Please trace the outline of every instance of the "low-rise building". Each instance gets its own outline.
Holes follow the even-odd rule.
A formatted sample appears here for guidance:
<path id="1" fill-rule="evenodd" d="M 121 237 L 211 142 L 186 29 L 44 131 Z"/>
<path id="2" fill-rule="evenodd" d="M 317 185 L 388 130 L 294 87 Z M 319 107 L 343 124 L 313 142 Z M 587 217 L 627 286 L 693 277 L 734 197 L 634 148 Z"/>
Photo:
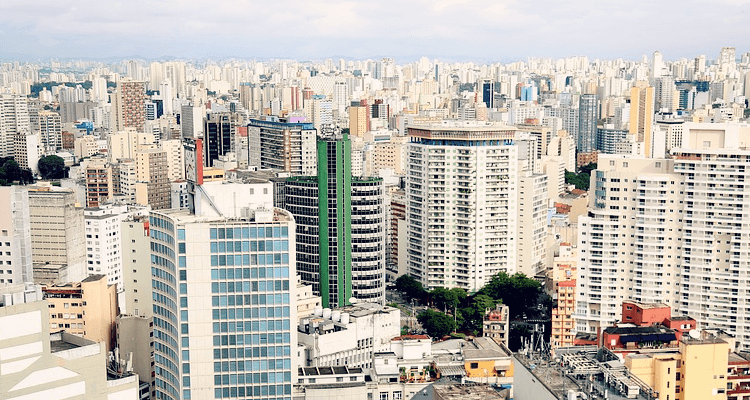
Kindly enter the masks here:
<path id="1" fill-rule="evenodd" d="M 322 301 L 320 296 L 315 296 L 313 293 L 313 289 L 312 285 L 306 285 L 301 282 L 299 275 L 296 276 L 297 283 L 296 300 L 297 314 L 298 318 L 311 317 L 318 309 L 318 313 L 322 315 Z"/>
<path id="2" fill-rule="evenodd" d="M 20 285 L 0 288 L 0 391 L 0 398 L 8 400 L 52 399 L 84 398 L 94 400 L 139 399 L 138 376 L 128 371 L 120 371 L 109 368 L 105 345 L 65 332 L 50 334 L 48 303 L 43 301 L 40 287 Z"/>
<path id="3" fill-rule="evenodd" d="M 299 319 L 298 340 L 298 361 L 300 366 L 345 366 L 365 368 L 371 368 L 374 353 L 390 350 L 390 340 L 400 334 L 400 309 L 372 303 L 359 303 L 354 305 L 342 307 L 335 310 L 323 309 L 309 317 Z"/>
<path id="4" fill-rule="evenodd" d="M 498 304 L 495 309 L 486 309 L 483 321 L 483 336 L 491 338 L 497 342 L 502 344 L 507 347 L 509 338 L 509 307 L 502 304 Z"/>
<path id="5" fill-rule="evenodd" d="M 92 275 L 82 281 L 63 285 L 53 285 L 43 288 L 44 298 L 48 301 L 49 329 L 54 332 L 64 331 L 97 342 L 104 342 L 108 352 L 114 345 L 113 331 L 116 318 L 118 314 L 117 298 L 115 285 L 108 285 L 106 275 Z"/>

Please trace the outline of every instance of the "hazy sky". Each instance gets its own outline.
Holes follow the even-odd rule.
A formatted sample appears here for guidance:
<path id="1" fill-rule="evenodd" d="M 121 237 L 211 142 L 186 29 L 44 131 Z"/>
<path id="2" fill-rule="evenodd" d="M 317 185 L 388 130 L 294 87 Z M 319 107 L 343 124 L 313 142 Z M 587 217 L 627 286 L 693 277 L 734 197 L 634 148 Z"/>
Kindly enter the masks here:
<path id="1" fill-rule="evenodd" d="M 614 58 L 637 59 L 658 49 L 669 60 L 705 54 L 714 59 L 722 46 L 735 46 L 738 54 L 750 51 L 750 0 L 613 1 L 561 0 L 522 1 L 506 0 L 349 0 L 251 0 L 130 0 L 122 1 L 86 0 L 0 0 L 0 58 L 34 59 L 51 57 L 76 58 L 130 57 L 225 58 L 261 59 L 270 58 L 321 59 L 329 57 L 362 59 L 391 56 L 398 62 L 413 60 L 422 55 L 452 60 L 511 61 L 533 56 L 558 57 L 585 55 L 591 58 Z"/>

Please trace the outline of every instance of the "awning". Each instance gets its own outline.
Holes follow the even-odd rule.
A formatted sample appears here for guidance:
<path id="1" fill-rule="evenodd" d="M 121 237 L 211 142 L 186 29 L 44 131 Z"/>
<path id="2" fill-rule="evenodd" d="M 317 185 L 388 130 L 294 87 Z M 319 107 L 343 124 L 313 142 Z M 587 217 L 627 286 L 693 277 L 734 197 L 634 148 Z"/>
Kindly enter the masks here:
<path id="1" fill-rule="evenodd" d="M 448 365 L 444 366 L 439 366 L 438 364 L 438 369 L 441 374 L 441 376 L 466 376 L 466 372 L 463 366 L 452 366 Z"/>

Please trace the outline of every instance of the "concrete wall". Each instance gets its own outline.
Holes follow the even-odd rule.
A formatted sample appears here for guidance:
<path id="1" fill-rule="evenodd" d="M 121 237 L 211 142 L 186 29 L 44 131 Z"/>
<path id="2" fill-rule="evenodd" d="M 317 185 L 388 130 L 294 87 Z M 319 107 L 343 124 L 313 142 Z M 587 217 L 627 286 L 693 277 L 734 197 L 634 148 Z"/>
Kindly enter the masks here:
<path id="1" fill-rule="evenodd" d="M 556 396 L 555 396 L 521 363 L 514 357 L 513 361 L 516 367 L 514 373 L 514 381 L 513 385 L 514 391 L 514 400 L 558 400 Z"/>

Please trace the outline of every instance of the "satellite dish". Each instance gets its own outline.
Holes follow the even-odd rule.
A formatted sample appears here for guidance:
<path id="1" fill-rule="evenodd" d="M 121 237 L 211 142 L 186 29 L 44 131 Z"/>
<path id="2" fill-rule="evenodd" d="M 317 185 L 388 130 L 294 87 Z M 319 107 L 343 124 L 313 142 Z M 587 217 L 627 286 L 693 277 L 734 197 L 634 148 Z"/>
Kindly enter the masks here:
<path id="1" fill-rule="evenodd" d="M 356 298 L 352 297 L 349 299 L 349 303 L 354 304 L 356 304 L 358 300 Z"/>
<path id="2" fill-rule="evenodd" d="M 689 336 L 694 339 L 700 339 L 700 334 L 698 330 L 690 330 L 688 333 Z"/>

